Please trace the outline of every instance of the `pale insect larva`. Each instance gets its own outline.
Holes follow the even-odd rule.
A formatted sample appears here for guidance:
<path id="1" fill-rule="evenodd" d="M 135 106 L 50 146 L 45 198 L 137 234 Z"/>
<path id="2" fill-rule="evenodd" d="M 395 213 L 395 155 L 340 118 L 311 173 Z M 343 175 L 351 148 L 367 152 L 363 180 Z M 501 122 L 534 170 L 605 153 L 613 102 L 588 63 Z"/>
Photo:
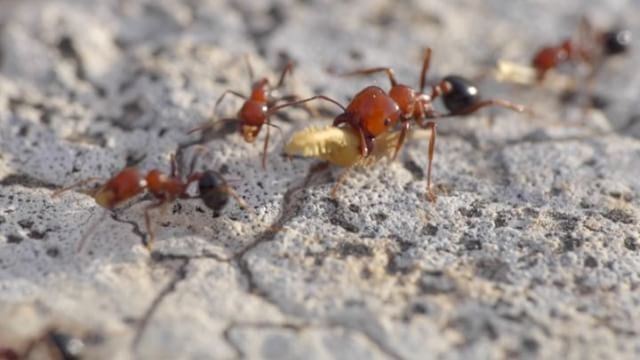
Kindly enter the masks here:
<path id="1" fill-rule="evenodd" d="M 341 127 L 329 126 L 324 127 L 310 127 L 297 132 L 293 135 L 288 143 L 285 147 L 285 153 L 292 156 L 296 156 L 311 157 L 330 162 L 332 164 L 344 167 L 368 165 L 383 158 L 392 156 L 398 141 L 399 132 L 387 132 L 377 137 L 373 151 L 365 159 L 361 156 L 359 148 L 360 144 L 360 139 L 352 128 L 348 126 Z"/>

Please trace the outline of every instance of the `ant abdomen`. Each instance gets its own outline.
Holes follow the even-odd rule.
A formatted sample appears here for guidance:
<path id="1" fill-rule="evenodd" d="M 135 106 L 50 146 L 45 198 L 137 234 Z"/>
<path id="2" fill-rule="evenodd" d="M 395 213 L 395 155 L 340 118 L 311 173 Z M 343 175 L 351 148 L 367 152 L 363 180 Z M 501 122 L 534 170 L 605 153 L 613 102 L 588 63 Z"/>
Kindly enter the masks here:
<path id="1" fill-rule="evenodd" d="M 611 31 L 605 32 L 602 36 L 603 46 L 603 50 L 606 55 L 615 55 L 622 54 L 628 51 L 629 46 L 631 42 L 631 32 L 626 29 L 617 29 Z"/>
<path id="2" fill-rule="evenodd" d="M 216 212 L 221 211 L 228 202 L 230 194 L 226 180 L 218 172 L 209 170 L 203 173 L 201 178 L 198 181 L 198 188 L 201 199 L 206 206 Z"/>
<path id="3" fill-rule="evenodd" d="M 469 80 L 460 76 L 454 75 L 449 75 L 442 80 L 450 85 L 450 89 L 442 94 L 443 101 L 446 108 L 452 113 L 457 113 L 462 112 L 475 104 L 479 101 L 480 97 L 478 88 Z"/>

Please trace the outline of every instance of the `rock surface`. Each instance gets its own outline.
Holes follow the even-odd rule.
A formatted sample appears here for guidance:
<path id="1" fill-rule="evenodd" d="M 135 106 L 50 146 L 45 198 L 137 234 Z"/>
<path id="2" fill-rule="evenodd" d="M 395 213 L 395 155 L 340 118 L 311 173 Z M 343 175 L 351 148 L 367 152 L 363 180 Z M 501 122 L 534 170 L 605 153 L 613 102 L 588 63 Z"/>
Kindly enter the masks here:
<path id="1" fill-rule="evenodd" d="M 330 121 L 295 109 L 274 120 L 283 131 L 273 133 L 267 172 L 260 167 L 261 141 L 250 145 L 230 131 L 207 143 L 199 167 L 220 169 L 254 211 L 248 213 L 232 203 L 217 217 L 196 201 L 178 201 L 153 219 L 158 239 L 152 257 L 142 245 L 145 201 L 133 203 L 105 216 L 82 254 L 75 251 L 77 241 L 102 212 L 89 195 L 74 190 L 52 199 L 53 189 L 90 177 L 106 178 L 128 164 L 168 171 L 169 157 L 179 144 L 195 138 L 185 133 L 211 117 L 215 101 L 226 88 L 248 91 L 248 75 L 241 56 L 248 53 L 256 74 L 274 79 L 288 57 L 298 64 L 287 88 L 302 96 L 323 92 L 344 102 L 367 82 L 388 86 L 382 75 L 365 80 L 332 77 L 325 69 L 393 65 L 401 81 L 416 85 L 423 46 L 434 48 L 431 80 L 453 72 L 468 76 L 480 75 L 499 57 L 526 62 L 535 48 L 572 32 L 582 11 L 602 25 L 623 22 L 640 34 L 639 4 L 635 1 L 363 1 L 119 1 L 2 1 L 0 18 L 0 344 L 21 351 L 48 331 L 60 338 L 81 340 L 87 358 L 315 358 L 362 359 L 495 358 L 639 358 L 640 354 L 640 149 L 638 45 L 628 57 L 609 63 L 598 78 L 597 91 L 612 101 L 605 111 L 583 117 L 576 106 L 559 105 L 555 91 L 518 88 L 482 81 L 483 92 L 529 105 L 542 115 L 533 119 L 502 111 L 491 111 L 441 124 L 433 176 L 439 196 L 435 204 L 425 201 L 426 141 L 411 140 L 398 161 L 351 172 L 335 201 L 328 194 L 341 169 L 310 173 L 313 160 L 280 157 L 285 139 L 295 130 Z M 233 114 L 240 102 L 231 99 L 218 110 L 221 117 Z"/>

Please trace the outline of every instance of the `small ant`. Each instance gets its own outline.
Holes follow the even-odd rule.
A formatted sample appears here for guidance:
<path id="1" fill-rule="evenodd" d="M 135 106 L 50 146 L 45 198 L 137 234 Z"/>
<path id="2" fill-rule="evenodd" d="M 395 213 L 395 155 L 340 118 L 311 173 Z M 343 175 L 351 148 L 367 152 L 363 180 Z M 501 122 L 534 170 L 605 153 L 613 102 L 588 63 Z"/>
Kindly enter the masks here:
<path id="1" fill-rule="evenodd" d="M 283 86 L 287 74 L 291 74 L 293 70 L 293 62 L 289 61 L 282 71 L 278 81 L 275 86 L 271 86 L 268 78 L 264 77 L 254 82 L 254 73 L 249 58 L 245 55 L 245 60 L 248 70 L 250 80 L 252 84 L 251 88 L 251 92 L 248 97 L 240 92 L 232 90 L 225 90 L 215 103 L 214 113 L 227 94 L 230 94 L 245 100 L 242 106 L 234 118 L 224 118 L 219 121 L 229 121 L 238 122 L 238 128 L 245 141 L 252 144 L 256 139 L 263 125 L 267 125 L 262 158 L 262 168 L 266 169 L 266 160 L 270 135 L 270 126 L 279 129 L 279 127 L 271 123 L 269 118 L 272 113 L 269 112 L 279 101 L 292 101 L 299 98 L 294 95 L 286 95 L 278 97 L 273 97 L 272 92 L 279 89 Z M 190 131 L 190 133 L 211 128 L 214 124 L 206 124 Z"/>
<path id="2" fill-rule="evenodd" d="M 537 71 L 537 80 L 542 82 L 549 70 L 556 68 L 565 63 L 571 63 L 582 62 L 593 67 L 591 77 L 595 76 L 595 73 L 601 64 L 610 57 L 626 53 L 631 42 L 631 32 L 627 29 L 615 28 L 605 31 L 595 29 L 587 19 L 583 17 L 580 23 L 578 37 L 565 39 L 560 44 L 541 48 L 533 57 L 531 64 Z"/>
<path id="3" fill-rule="evenodd" d="M 247 205 L 235 192 L 220 173 L 212 170 L 201 172 L 195 172 L 196 156 L 192 159 L 189 173 L 184 180 L 179 173 L 175 156 L 171 156 L 171 171 L 169 176 L 157 169 L 152 169 L 144 176 L 137 167 L 127 167 L 116 174 L 91 195 L 98 204 L 106 210 L 113 210 L 126 201 L 143 193 L 146 189 L 157 201 L 147 206 L 144 210 L 145 224 L 148 235 L 145 245 L 149 251 L 151 251 L 155 236 L 151 224 L 150 211 L 161 207 L 178 199 L 201 199 L 206 206 L 216 212 L 221 211 L 228 202 L 231 195 L 243 209 L 247 209 Z M 90 178 L 57 191 L 52 196 L 56 196 L 71 189 L 96 180 L 95 178 Z M 79 243 L 77 250 L 81 250 L 85 241 L 104 216 L 85 234 Z M 198 185 L 198 195 L 190 196 L 187 192 L 190 185 L 196 181 Z"/>
<path id="4" fill-rule="evenodd" d="M 325 96 L 319 95 L 274 107 L 271 111 L 316 99 L 322 99 L 333 103 L 341 108 L 343 112 L 332 121 L 334 126 L 348 125 L 356 131 L 360 140 L 359 150 L 362 157 L 367 157 L 372 151 L 377 137 L 393 129 L 397 123 L 401 123 L 401 132 L 392 158 L 395 158 L 403 144 L 411 125 L 411 119 L 420 127 L 430 129 L 427 184 L 427 195 L 431 201 L 436 200 L 431 188 L 431 171 L 436 139 L 436 123 L 433 119 L 456 116 L 467 115 L 487 106 L 497 106 L 520 112 L 526 111 L 524 106 L 497 99 L 481 100 L 478 88 L 470 81 L 461 76 L 453 75 L 447 76 L 431 88 L 430 94 L 425 93 L 426 84 L 426 75 L 430 67 L 431 49 L 427 48 L 424 55 L 420 79 L 419 91 L 415 91 L 412 87 L 398 83 L 392 69 L 388 67 L 379 67 L 359 70 L 343 74 L 341 76 L 364 75 L 385 72 L 392 86 L 388 92 L 376 86 L 369 86 L 357 93 L 346 108 L 337 101 Z M 433 108 L 433 101 L 441 96 L 448 113 L 441 114 Z M 340 178 L 333 190 L 334 196 L 340 183 Z"/>

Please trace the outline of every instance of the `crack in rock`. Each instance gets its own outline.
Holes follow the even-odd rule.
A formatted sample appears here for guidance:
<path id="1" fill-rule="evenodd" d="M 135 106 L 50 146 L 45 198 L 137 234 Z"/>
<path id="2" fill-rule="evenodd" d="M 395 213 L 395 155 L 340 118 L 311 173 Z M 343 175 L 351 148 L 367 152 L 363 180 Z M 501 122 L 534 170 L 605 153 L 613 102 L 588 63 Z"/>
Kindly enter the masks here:
<path id="1" fill-rule="evenodd" d="M 308 174 L 302 183 L 293 186 L 287 189 L 284 195 L 279 216 L 271 225 L 268 229 L 256 236 L 255 240 L 233 256 L 232 260 L 236 263 L 239 269 L 247 281 L 248 285 L 248 292 L 264 297 L 264 292 L 260 290 L 255 281 L 249 265 L 245 257 L 247 253 L 262 243 L 273 241 L 278 232 L 292 219 L 296 217 L 301 211 L 302 199 L 295 196 L 310 185 L 316 174 L 322 172 L 328 168 L 327 164 L 322 163 L 311 167 Z"/>
<path id="2" fill-rule="evenodd" d="M 139 237 L 142 245 L 146 247 L 147 243 L 147 234 L 144 233 L 136 222 L 130 220 L 126 220 L 119 218 L 117 212 L 113 211 L 111 211 L 111 217 L 114 221 L 127 224 L 132 225 L 132 233 L 138 237 Z"/>
<path id="3" fill-rule="evenodd" d="M 52 183 L 46 182 L 31 176 L 24 174 L 12 174 L 0 179 L 0 186 L 11 186 L 16 185 L 32 189 L 37 189 L 39 188 L 51 190 L 58 189 L 58 186 Z"/>
<path id="4" fill-rule="evenodd" d="M 154 299 L 149 306 L 138 323 L 138 326 L 135 335 L 131 344 L 132 350 L 135 350 L 138 346 L 151 319 L 165 298 L 176 290 L 177 285 L 187 277 L 187 268 L 190 263 L 190 259 L 184 259 L 178 267 L 173 278 L 160 292 Z"/>
<path id="5" fill-rule="evenodd" d="M 382 353 L 392 359 L 402 359 L 403 357 L 398 354 L 373 336 L 367 330 L 355 328 L 347 324 L 335 323 L 326 323 L 314 324 L 306 322 L 298 324 L 287 322 L 278 323 L 258 322 L 231 322 L 222 333 L 225 340 L 235 351 L 238 359 L 245 359 L 247 356 L 239 345 L 234 342 L 231 337 L 231 333 L 234 329 L 242 327 L 263 329 L 276 328 L 290 330 L 297 333 L 312 329 L 327 329 L 338 328 L 357 332 L 361 334 Z"/>

